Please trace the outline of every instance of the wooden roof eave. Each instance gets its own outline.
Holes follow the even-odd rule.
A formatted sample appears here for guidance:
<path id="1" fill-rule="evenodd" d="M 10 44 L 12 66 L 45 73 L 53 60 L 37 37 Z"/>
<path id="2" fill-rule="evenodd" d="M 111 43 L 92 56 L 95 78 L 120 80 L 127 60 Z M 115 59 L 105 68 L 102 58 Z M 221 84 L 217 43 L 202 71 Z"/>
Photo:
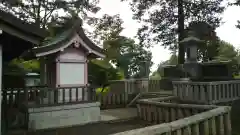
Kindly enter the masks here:
<path id="1" fill-rule="evenodd" d="M 44 48 L 44 46 L 40 48 L 34 48 L 33 51 L 35 53 L 36 57 L 40 57 L 48 55 L 62 51 L 66 48 L 73 44 L 77 35 L 74 35 L 71 39 L 62 41 L 61 42 L 50 46 L 45 46 Z"/>
<path id="2" fill-rule="evenodd" d="M 47 31 L 46 33 L 45 29 L 40 28 L 38 25 L 32 24 L 27 23 L 23 21 L 9 13 L 5 12 L 1 10 L 0 11 L 0 21 L 2 25 L 3 23 L 9 26 L 15 28 L 13 29 L 18 29 L 18 30 L 23 32 L 26 33 L 30 34 L 37 37 L 45 38 L 47 34 Z"/>
<path id="3" fill-rule="evenodd" d="M 14 36 L 15 36 L 24 40 L 32 43 L 36 45 L 40 44 L 44 38 L 43 37 L 39 37 L 29 34 L 26 33 L 22 31 L 15 29 L 12 27 L 7 25 L 0 22 L 0 28 L 2 31 Z"/>
<path id="4" fill-rule="evenodd" d="M 96 58 L 101 57 L 99 58 L 104 58 L 105 56 L 104 54 L 94 50 L 87 45 L 80 36 L 76 33 L 70 38 L 67 38 L 59 43 L 54 44 L 54 45 L 42 47 L 40 48 L 34 48 L 33 51 L 36 55 L 36 57 L 40 57 L 55 53 L 56 53 L 63 50 L 76 42 L 79 42 L 80 46 L 81 46 L 87 50 L 89 54 L 93 54 Z"/>
<path id="5" fill-rule="evenodd" d="M 81 26 L 80 28 L 78 28 L 77 32 L 80 38 L 79 39 L 80 43 L 86 48 L 88 49 L 90 53 L 92 53 L 101 58 L 105 58 L 106 57 L 104 53 L 103 54 L 103 49 L 96 45 L 87 37 L 82 28 Z"/>
<path id="6" fill-rule="evenodd" d="M 105 54 L 104 54 L 101 52 L 97 51 L 93 49 L 87 44 L 85 43 L 83 39 L 79 36 L 78 35 L 78 40 L 81 45 L 85 48 L 87 49 L 89 54 L 93 54 L 98 57 L 103 58 L 105 58 Z"/>
<path id="7" fill-rule="evenodd" d="M 80 45 L 81 46 L 87 50 L 88 54 L 92 54 L 90 55 L 93 56 L 97 58 L 104 58 L 105 56 L 104 52 L 103 54 L 103 49 L 94 44 L 85 34 L 81 26 L 78 25 L 80 25 L 80 21 L 77 21 L 73 26 L 72 28 L 64 32 L 58 36 L 52 39 L 52 41 L 48 42 L 50 43 L 38 48 L 34 48 L 32 49 L 36 56 L 37 57 L 45 56 L 50 54 L 59 52 L 59 51 L 63 50 L 68 47 L 74 43 L 79 43 Z"/>

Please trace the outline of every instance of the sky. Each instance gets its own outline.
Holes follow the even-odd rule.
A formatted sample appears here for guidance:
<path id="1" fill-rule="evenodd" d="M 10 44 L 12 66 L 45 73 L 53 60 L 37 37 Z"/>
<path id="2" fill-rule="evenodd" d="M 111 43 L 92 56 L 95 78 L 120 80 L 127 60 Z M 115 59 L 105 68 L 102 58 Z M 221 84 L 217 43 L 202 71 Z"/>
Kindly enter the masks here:
<path id="1" fill-rule="evenodd" d="M 100 5 L 101 9 L 97 14 L 100 18 L 103 14 L 107 14 L 111 15 L 120 14 L 121 19 L 125 22 L 124 23 L 123 25 L 124 29 L 122 33 L 121 34 L 125 36 L 133 38 L 136 35 L 137 29 L 142 26 L 134 20 L 132 18 L 132 12 L 128 3 L 124 2 L 120 2 L 120 0 L 100 0 L 99 7 Z M 240 48 L 240 30 L 235 27 L 237 23 L 237 20 L 240 20 L 240 16 L 236 16 L 240 11 L 240 7 L 234 6 L 230 7 L 228 7 L 225 11 L 222 16 L 223 18 L 223 23 L 220 27 L 216 29 L 217 34 L 220 38 L 221 39 L 232 44 L 237 48 Z M 151 69 L 153 71 L 156 69 L 158 64 L 162 61 L 168 60 L 170 56 L 170 51 L 159 45 L 154 45 L 151 49 L 152 55 L 153 53 L 153 57 L 152 61 L 155 63 Z"/>

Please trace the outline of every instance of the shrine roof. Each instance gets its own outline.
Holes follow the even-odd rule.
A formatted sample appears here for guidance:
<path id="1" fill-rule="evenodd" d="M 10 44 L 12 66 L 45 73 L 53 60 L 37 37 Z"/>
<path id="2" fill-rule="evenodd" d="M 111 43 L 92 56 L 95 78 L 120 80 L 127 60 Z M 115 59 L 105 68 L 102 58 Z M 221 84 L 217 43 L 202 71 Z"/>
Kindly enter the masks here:
<path id="1" fill-rule="evenodd" d="M 47 34 L 48 33 L 44 30 L 33 24 L 30 24 L 19 19 L 11 14 L 4 11 L 0 10 L 0 32 L 1 30 L 0 37 L 0 44 L 2 45 L 3 49 L 3 60 L 5 61 L 9 61 L 15 58 L 20 56 L 23 52 L 32 48 L 36 45 L 38 45 L 43 41 Z"/>
<path id="2" fill-rule="evenodd" d="M 98 46 L 91 41 L 86 35 L 81 25 L 82 25 L 82 21 L 79 19 L 78 19 L 71 28 L 69 28 L 63 32 L 50 39 L 43 42 L 41 46 L 36 48 L 36 47 L 32 49 L 33 52 L 37 57 L 44 56 L 54 53 L 58 52 L 77 42 L 79 42 L 79 45 L 88 51 L 88 53 L 96 55 L 98 57 L 105 57 L 103 50 L 103 49 Z"/>
<path id="3" fill-rule="evenodd" d="M 16 17 L 11 14 L 4 11 L 0 10 L 0 29 L 5 32 L 17 37 L 35 44 L 38 44 L 46 37 L 47 33 L 44 29 L 39 28 L 38 26 L 34 24 L 30 24 L 21 20 L 20 19 Z"/>

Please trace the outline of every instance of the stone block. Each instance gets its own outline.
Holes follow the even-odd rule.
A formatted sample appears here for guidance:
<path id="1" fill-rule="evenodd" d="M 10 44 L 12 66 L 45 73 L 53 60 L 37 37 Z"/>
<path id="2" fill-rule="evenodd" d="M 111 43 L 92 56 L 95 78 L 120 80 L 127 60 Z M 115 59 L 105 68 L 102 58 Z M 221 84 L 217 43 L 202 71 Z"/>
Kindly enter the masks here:
<path id="1" fill-rule="evenodd" d="M 100 104 L 101 103 L 98 102 L 94 103 L 74 104 L 70 105 L 54 106 L 49 107 L 31 108 L 28 109 L 29 117 L 29 129 L 32 130 L 44 129 L 53 128 L 66 127 L 75 125 L 79 125 L 96 122 L 100 121 Z"/>
<path id="2" fill-rule="evenodd" d="M 177 78 L 184 77 L 184 72 L 182 68 L 182 65 L 167 65 L 163 67 L 163 77 L 166 78 Z"/>
<path id="3" fill-rule="evenodd" d="M 187 74 L 188 77 L 193 78 L 200 78 L 202 74 L 201 65 L 198 63 L 185 63 L 183 66 L 184 70 Z"/>
<path id="4" fill-rule="evenodd" d="M 239 133 L 240 133 L 240 128 L 239 130 L 240 122 L 240 116 L 239 118 L 240 111 L 240 107 L 239 109 L 240 104 L 240 100 L 237 100 L 233 102 L 232 106 L 231 117 L 232 127 L 234 132 Z"/>
<path id="5" fill-rule="evenodd" d="M 207 62 L 209 63 L 202 63 L 202 74 L 204 77 L 216 79 L 219 78 L 232 78 L 232 76 L 231 65 L 227 63 L 223 63 L 219 62 L 220 63 Z"/>

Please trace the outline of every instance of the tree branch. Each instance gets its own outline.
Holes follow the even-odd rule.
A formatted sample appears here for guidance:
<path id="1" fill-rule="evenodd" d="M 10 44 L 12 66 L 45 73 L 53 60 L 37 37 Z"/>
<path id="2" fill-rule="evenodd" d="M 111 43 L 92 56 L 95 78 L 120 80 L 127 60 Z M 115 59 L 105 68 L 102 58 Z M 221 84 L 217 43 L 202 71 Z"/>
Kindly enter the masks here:
<path id="1" fill-rule="evenodd" d="M 31 1 L 31 5 L 34 13 L 34 17 L 36 17 L 36 13 L 35 15 L 36 11 L 34 1 L 35 0 L 29 0 Z"/>
<path id="2" fill-rule="evenodd" d="M 42 0 L 38 0 L 38 5 L 36 11 L 36 15 L 35 22 L 40 28 L 40 20 L 41 18 L 40 13 L 41 13 L 40 10 L 41 12 Z"/>
<path id="3" fill-rule="evenodd" d="M 52 15 L 52 14 L 56 9 L 56 5 L 54 5 L 51 10 L 50 9 L 46 9 L 48 8 L 46 7 L 44 16 L 41 20 L 43 27 L 44 29 L 46 26 L 46 24 L 48 20 Z M 45 4 L 48 4 L 49 3 L 48 0 L 47 1 Z M 47 14 L 47 10 L 49 10 L 51 11 L 48 12 Z"/>

